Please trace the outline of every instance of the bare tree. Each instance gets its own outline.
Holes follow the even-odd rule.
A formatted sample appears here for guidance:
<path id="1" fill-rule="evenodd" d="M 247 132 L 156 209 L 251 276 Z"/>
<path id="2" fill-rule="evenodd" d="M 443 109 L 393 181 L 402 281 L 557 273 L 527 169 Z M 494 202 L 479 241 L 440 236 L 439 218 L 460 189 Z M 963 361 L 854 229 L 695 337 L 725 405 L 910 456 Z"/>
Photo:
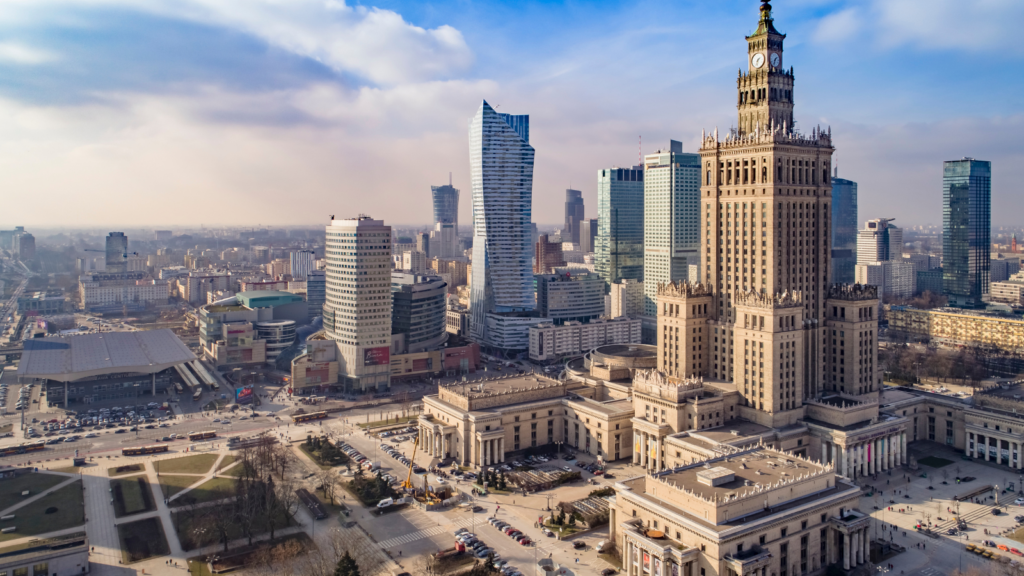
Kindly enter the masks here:
<path id="1" fill-rule="evenodd" d="M 338 476 L 333 469 L 321 469 L 317 474 L 316 478 L 320 483 L 325 499 L 329 500 L 333 506 L 335 503 L 336 492 L 338 481 Z"/>

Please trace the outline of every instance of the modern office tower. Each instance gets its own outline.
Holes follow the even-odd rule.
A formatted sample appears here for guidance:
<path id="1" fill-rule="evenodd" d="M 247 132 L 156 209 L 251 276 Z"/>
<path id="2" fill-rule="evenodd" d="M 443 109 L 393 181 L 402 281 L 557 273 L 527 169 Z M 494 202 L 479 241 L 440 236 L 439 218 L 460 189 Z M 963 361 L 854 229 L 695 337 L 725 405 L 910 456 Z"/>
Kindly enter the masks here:
<path id="1" fill-rule="evenodd" d="M 565 214 L 565 223 L 562 232 L 562 242 L 567 242 L 580 243 L 580 224 L 584 218 L 584 204 L 581 191 L 570 189 L 566 189 Z"/>
<path id="2" fill-rule="evenodd" d="M 766 425 L 789 423 L 801 413 L 802 399 L 813 397 L 823 391 L 823 349 L 831 240 L 830 221 L 832 134 L 812 126 L 802 133 L 793 129 L 793 70 L 782 61 L 785 36 L 775 29 L 770 4 L 762 4 L 757 30 L 748 37 L 748 71 L 738 74 L 738 128 L 722 140 L 716 132 L 701 135 L 701 278 L 713 294 L 703 352 L 709 358 L 708 377 L 732 381 L 743 398 L 741 403 L 752 411 L 747 418 Z M 790 358 L 772 370 L 755 370 L 743 359 L 761 355 Z M 691 306 L 679 306 L 680 319 L 696 313 Z M 645 295 L 649 293 L 650 273 L 645 271 Z M 652 227 L 649 222 L 644 225 L 651 235 Z"/>
<path id="3" fill-rule="evenodd" d="M 428 256 L 432 258 L 453 258 L 462 256 L 459 246 L 459 239 L 456 232 L 457 224 L 437 222 L 434 230 L 430 232 L 429 245 L 430 251 Z"/>
<path id="4" fill-rule="evenodd" d="M 623 279 L 620 281 L 612 284 L 610 293 L 611 307 L 610 316 L 613 318 L 624 316 L 637 317 L 643 314 L 643 303 L 644 299 L 643 290 L 643 283 L 633 279 Z"/>
<path id="5" fill-rule="evenodd" d="M 35 240 L 33 235 L 24 231 L 20 231 L 13 235 L 12 242 L 12 252 L 16 258 L 22 261 L 28 261 L 33 260 L 36 252 Z"/>
<path id="6" fill-rule="evenodd" d="M 588 219 L 582 221 L 580 225 L 580 247 L 582 252 L 587 253 L 592 253 L 595 251 L 596 239 L 598 232 L 598 219 Z"/>
<path id="7" fill-rule="evenodd" d="M 487 314 L 528 312 L 534 310 L 531 231 L 532 184 L 535 149 L 529 144 L 529 116 L 497 113 L 485 100 L 470 123 L 469 137 L 474 221 L 474 231 L 471 288 L 471 335 L 474 340 L 485 345 L 489 345 Z"/>
<path id="8" fill-rule="evenodd" d="M 435 224 L 442 223 L 453 225 L 456 238 L 458 235 L 458 208 L 460 191 L 456 189 L 449 183 L 448 185 L 436 186 L 431 187 L 433 210 L 433 221 Z"/>
<path id="9" fill-rule="evenodd" d="M 982 296 L 988 293 L 990 266 L 991 232 L 991 162 L 965 158 L 961 160 L 944 162 L 943 191 L 943 285 L 950 304 L 961 307 L 983 307 Z"/>
<path id="10" fill-rule="evenodd" d="M 857 238 L 858 216 L 857 183 L 849 180 L 838 178 L 838 168 L 835 168 L 832 180 L 832 259 L 831 282 L 847 284 L 854 282 L 855 270 L 858 254 Z"/>
<path id="11" fill-rule="evenodd" d="M 255 323 L 256 337 L 266 342 L 265 358 L 268 363 L 273 363 L 284 350 L 295 343 L 297 324 L 294 320 L 269 320 Z"/>
<path id="12" fill-rule="evenodd" d="M 447 339 L 446 325 L 447 307 L 447 284 L 438 276 L 414 274 L 396 271 L 391 273 L 392 313 L 392 345 L 395 353 L 403 354 L 435 350 L 443 346 Z"/>
<path id="13" fill-rule="evenodd" d="M 391 227 L 366 215 L 354 219 L 334 220 L 326 227 L 327 290 L 323 313 L 323 325 L 327 337 L 336 342 L 340 356 L 339 381 L 346 391 L 387 390 L 390 385 L 391 301 Z"/>
<path id="14" fill-rule="evenodd" d="M 323 307 L 326 300 L 326 273 L 321 270 L 313 270 L 306 276 L 307 290 L 307 299 L 309 310 L 310 317 L 321 316 L 323 312 Z"/>
<path id="15" fill-rule="evenodd" d="M 292 251 L 290 254 L 289 265 L 289 272 L 293 280 L 301 280 L 305 279 L 316 269 L 315 260 L 315 251 L 300 250 L 302 251 Z"/>
<path id="16" fill-rule="evenodd" d="M 426 232 L 415 234 L 416 250 L 423 253 L 426 257 L 430 257 L 431 253 L 430 240 L 430 234 Z"/>
<path id="17" fill-rule="evenodd" d="M 656 316 L 657 285 L 687 279 L 689 265 L 698 262 L 700 223 L 698 216 L 700 205 L 700 156 L 696 154 L 683 154 L 681 142 L 671 141 L 668 149 L 644 156 L 644 263 L 645 315 Z"/>
<path id="18" fill-rule="evenodd" d="M 605 281 L 606 287 L 623 279 L 643 280 L 644 250 L 644 174 L 642 166 L 635 166 L 631 168 L 617 168 L 598 170 L 598 229 L 595 250 L 595 268 Z"/>
<path id="19" fill-rule="evenodd" d="M 106 254 L 106 272 L 111 273 L 122 273 L 127 271 L 128 240 L 123 232 L 110 232 L 106 238 L 105 252 Z"/>
<path id="20" fill-rule="evenodd" d="M 587 272 L 571 272 L 560 270 L 556 273 L 536 275 L 537 291 L 537 310 L 540 316 L 560 324 L 570 321 L 587 322 L 601 317 L 604 312 L 604 299 L 605 293 L 603 281 L 598 274 Z"/>
<path id="21" fill-rule="evenodd" d="M 878 295 L 882 297 L 903 298 L 908 298 L 914 295 L 918 290 L 917 283 L 918 275 L 916 267 L 913 263 L 901 260 L 889 260 L 863 264 L 856 264 L 855 269 L 855 281 L 860 284 L 878 287 Z"/>
<path id="22" fill-rule="evenodd" d="M 547 274 L 552 272 L 554 268 L 567 265 L 563 252 L 563 243 L 549 241 L 548 235 L 544 234 L 539 236 L 535 246 L 534 265 L 534 274 Z"/>
<path id="23" fill-rule="evenodd" d="M 871 264 L 876 262 L 902 260 L 903 249 L 902 230 L 888 223 L 895 219 L 887 218 L 881 218 L 867 221 L 864 228 L 857 233 L 857 264 Z"/>

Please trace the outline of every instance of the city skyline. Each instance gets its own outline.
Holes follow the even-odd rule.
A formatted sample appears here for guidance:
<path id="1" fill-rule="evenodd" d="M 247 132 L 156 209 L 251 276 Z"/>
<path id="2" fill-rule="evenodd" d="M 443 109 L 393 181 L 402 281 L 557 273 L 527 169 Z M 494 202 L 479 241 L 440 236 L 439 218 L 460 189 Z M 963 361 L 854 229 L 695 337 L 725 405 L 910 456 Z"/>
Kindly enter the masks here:
<path id="1" fill-rule="evenodd" d="M 686 3 L 668 8 L 660 28 L 613 17 L 636 7 L 605 1 L 592 10 L 563 6 L 535 6 L 520 13 L 503 4 L 462 10 L 389 2 L 376 9 L 344 6 L 325 16 L 319 4 L 301 1 L 286 15 L 265 4 L 236 11 L 198 0 L 176 6 L 104 0 L 73 8 L 67 20 L 52 17 L 61 2 L 11 3 L 0 9 L 0 26 L 8 38 L 0 47 L 0 134 L 4 134 L 11 168 L 0 177 L 4 190 L 20 190 L 5 215 L 5 225 L 69 225 L 86 220 L 107 226 L 175 224 L 190 220 L 189 206 L 204 205 L 210 225 L 263 221 L 274 225 L 315 225 L 341 205 L 351 205 L 353 214 L 387 212 L 391 223 L 415 222 L 430 206 L 418 191 L 452 173 L 454 187 L 469 190 L 465 122 L 481 98 L 532 113 L 537 154 L 535 213 L 540 223 L 558 222 L 560 191 L 569 186 L 582 190 L 586 205 L 596 207 L 595 169 L 634 165 L 640 135 L 647 154 L 672 137 L 682 138 L 685 152 L 696 151 L 700 130 L 728 114 L 733 98 L 724 88 L 736 70 L 730 52 L 739 45 L 725 31 L 748 25 L 739 17 L 750 2 Z M 841 176 L 859 182 L 862 214 L 887 214 L 905 225 L 941 223 L 941 162 L 967 156 L 990 159 L 996 167 L 1010 164 L 1022 152 L 1014 133 L 1022 120 L 1013 104 L 1016 84 L 1007 71 L 1022 57 L 1007 23 L 1024 9 L 1009 2 L 993 2 L 961 16 L 953 3 L 805 1 L 775 8 L 802 39 L 789 50 L 822 74 L 795 87 L 803 106 L 797 125 L 831 124 L 842 152 L 836 157 Z M 670 75 L 643 65 L 629 67 L 626 81 L 597 95 L 585 88 L 595 76 L 654 47 L 677 50 L 679 67 Z M 995 172 L 993 203 L 997 227 L 1023 203 Z M 370 40 L 339 44 L 331 38 L 349 30 L 394 41 L 406 51 L 382 50 L 365 59 Z M 643 113 L 644 102 L 682 100 L 684 112 L 655 119 Z M 55 197 L 67 210 L 45 215 L 33 209 L 33 196 Z M 557 21 L 573 23 L 558 40 L 542 38 L 544 28 Z M 383 169 L 397 153 L 410 158 L 404 171 Z M 410 65 L 421 50 L 436 55 L 428 67 Z M 295 193 L 311 201 L 268 211 Z M 526 34 L 515 23 L 527 18 L 546 23 Z M 961 72 L 957 87 L 950 88 L 944 74 L 952 65 Z M 195 42 L 187 51 L 173 44 L 176 33 Z M 115 49 L 125 42 L 139 45 L 135 52 Z M 459 220 L 469 221 L 469 205 L 462 205 Z M 143 40 L 131 27 L 152 32 Z"/>

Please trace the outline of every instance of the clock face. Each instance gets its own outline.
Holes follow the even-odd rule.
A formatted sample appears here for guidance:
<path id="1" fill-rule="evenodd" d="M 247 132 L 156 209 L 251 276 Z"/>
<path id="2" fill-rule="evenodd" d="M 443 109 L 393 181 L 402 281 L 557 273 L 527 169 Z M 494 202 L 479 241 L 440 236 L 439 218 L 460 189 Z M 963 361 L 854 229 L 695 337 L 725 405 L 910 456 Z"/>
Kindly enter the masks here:
<path id="1" fill-rule="evenodd" d="M 781 59 L 778 53 L 772 53 L 770 57 L 770 62 L 772 67 L 779 68 L 781 61 Z"/>
<path id="2" fill-rule="evenodd" d="M 763 54 L 759 53 L 753 56 L 751 62 L 754 68 L 761 68 L 765 62 L 765 58 Z"/>

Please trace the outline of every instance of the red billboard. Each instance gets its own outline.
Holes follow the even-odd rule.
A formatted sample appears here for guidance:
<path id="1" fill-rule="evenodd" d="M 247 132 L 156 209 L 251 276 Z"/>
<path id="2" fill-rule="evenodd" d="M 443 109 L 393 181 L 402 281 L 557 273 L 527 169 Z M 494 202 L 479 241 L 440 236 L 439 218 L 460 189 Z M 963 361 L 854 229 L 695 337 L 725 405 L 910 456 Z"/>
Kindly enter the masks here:
<path id="1" fill-rule="evenodd" d="M 250 386 L 246 386 L 236 389 L 236 396 L 235 400 L 236 404 L 247 404 L 252 403 L 253 399 L 253 388 L 250 384 Z"/>
<path id="2" fill-rule="evenodd" d="M 390 347 L 386 346 L 385 347 L 369 348 L 364 350 L 364 366 L 369 366 L 388 365 L 390 362 Z"/>

